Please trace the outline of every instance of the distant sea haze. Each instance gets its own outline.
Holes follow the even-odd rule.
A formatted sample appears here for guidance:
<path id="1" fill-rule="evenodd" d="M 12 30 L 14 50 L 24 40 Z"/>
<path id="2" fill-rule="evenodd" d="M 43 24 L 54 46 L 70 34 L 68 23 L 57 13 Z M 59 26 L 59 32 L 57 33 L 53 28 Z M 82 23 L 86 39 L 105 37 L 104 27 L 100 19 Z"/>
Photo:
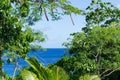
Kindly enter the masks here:
<path id="1" fill-rule="evenodd" d="M 60 59 L 61 59 L 62 56 L 68 53 L 67 49 L 65 48 L 47 48 L 45 51 L 41 49 L 36 51 L 32 51 L 31 49 L 30 54 L 28 54 L 28 57 L 32 57 L 32 56 L 37 58 L 44 66 L 47 66 L 48 64 L 55 63 Z M 12 76 L 14 71 L 15 65 L 14 65 L 10 63 L 10 64 L 5 63 L 5 66 L 4 64 L 3 69 L 7 74 Z M 25 66 L 29 66 L 28 65 L 23 59 L 20 59 L 18 63 L 19 64 L 18 68 L 21 68 Z M 4 58 L 3 59 L 4 61 Z"/>

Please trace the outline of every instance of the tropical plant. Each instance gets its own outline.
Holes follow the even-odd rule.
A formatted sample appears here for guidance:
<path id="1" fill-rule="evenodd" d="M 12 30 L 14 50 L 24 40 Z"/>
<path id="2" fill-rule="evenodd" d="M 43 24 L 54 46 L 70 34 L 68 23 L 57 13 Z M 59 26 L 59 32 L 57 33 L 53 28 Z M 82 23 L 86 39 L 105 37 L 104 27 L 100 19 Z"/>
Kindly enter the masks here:
<path id="1" fill-rule="evenodd" d="M 35 74 L 32 72 L 26 69 L 22 69 L 24 70 L 21 70 L 19 75 L 17 76 L 16 77 L 14 80 L 41 80 L 37 78 L 36 74 Z"/>
<path id="2" fill-rule="evenodd" d="M 51 70 L 46 67 L 42 66 L 42 64 L 40 64 L 38 60 L 34 57 L 32 57 L 27 59 L 26 58 L 27 63 L 31 66 L 31 70 L 35 73 L 40 80 L 52 80 L 53 79 L 52 72 Z"/>
<path id="3" fill-rule="evenodd" d="M 101 80 L 98 75 L 94 75 L 86 74 L 82 76 L 78 79 L 81 80 Z"/>
<path id="4" fill-rule="evenodd" d="M 29 72 L 30 73 L 31 72 L 35 74 L 39 80 L 69 80 L 69 78 L 65 71 L 61 68 L 56 66 L 45 67 L 41 65 L 43 64 L 39 63 L 40 62 L 36 59 L 38 58 L 33 57 L 26 59 L 26 60 L 30 66 L 31 67 L 27 69 L 26 67 L 27 70 L 25 72 L 21 71 L 22 74 L 22 75 L 27 75 L 26 78 L 27 80 L 27 77 L 30 77 L 26 74 Z M 20 75 L 18 75 L 21 79 L 21 75 L 20 77 L 21 73 Z"/>
<path id="5" fill-rule="evenodd" d="M 12 80 L 12 77 L 6 74 L 6 73 L 2 73 L 4 74 L 4 79 L 1 74 L 0 76 L 0 80 Z"/>
<path id="6" fill-rule="evenodd" d="M 93 27 L 93 29 L 87 33 L 83 32 L 79 32 L 71 34 L 72 38 L 69 39 L 69 42 L 63 44 L 69 49 L 69 54 L 70 52 L 71 56 L 65 57 L 59 61 L 58 61 L 57 65 L 62 67 L 67 71 L 70 76 L 73 76 L 71 80 L 77 79 L 80 76 L 84 74 L 90 73 L 97 74 L 101 79 L 106 77 L 107 76 L 108 76 L 116 71 L 120 70 L 120 51 L 120 45 L 119 47 L 120 41 L 120 27 L 118 26 L 112 26 L 108 27 Z"/>
<path id="7" fill-rule="evenodd" d="M 48 67 L 51 71 L 52 69 L 52 75 L 53 73 L 54 80 L 69 80 L 69 77 L 64 69 L 55 65 L 50 66 Z"/>

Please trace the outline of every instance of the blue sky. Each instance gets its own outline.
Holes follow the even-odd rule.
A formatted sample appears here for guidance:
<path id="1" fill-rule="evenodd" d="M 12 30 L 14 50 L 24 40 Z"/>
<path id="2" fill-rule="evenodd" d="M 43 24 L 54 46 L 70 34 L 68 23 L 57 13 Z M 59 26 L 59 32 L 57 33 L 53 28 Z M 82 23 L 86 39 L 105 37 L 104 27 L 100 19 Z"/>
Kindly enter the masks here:
<path id="1" fill-rule="evenodd" d="M 47 34 L 47 40 L 45 42 L 41 43 L 42 46 L 46 48 L 61 48 L 65 46 L 62 46 L 62 43 L 67 41 L 67 37 L 68 38 L 70 33 L 81 31 L 81 28 L 85 26 L 86 23 L 85 22 L 84 17 L 80 15 L 76 15 L 72 14 L 73 20 L 74 18 L 75 25 L 73 26 L 69 16 L 63 16 L 61 20 L 57 21 L 46 21 L 45 17 L 42 18 L 44 19 L 38 22 L 34 25 L 34 28 L 37 29 L 41 30 L 46 36 Z M 80 9 L 84 10 L 89 4 L 91 0 L 69 0 L 72 4 L 73 5 L 76 7 L 78 7 Z M 105 1 L 109 2 L 108 1 L 120 8 L 120 0 L 103 0 L 101 1 Z"/>

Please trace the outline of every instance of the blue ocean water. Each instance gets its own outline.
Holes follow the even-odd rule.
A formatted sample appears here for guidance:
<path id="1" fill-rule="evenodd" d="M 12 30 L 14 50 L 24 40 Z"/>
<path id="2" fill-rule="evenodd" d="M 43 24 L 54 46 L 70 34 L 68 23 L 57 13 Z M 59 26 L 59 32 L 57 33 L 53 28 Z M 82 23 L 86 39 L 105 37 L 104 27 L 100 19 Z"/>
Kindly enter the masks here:
<path id="1" fill-rule="evenodd" d="M 28 57 L 33 57 L 31 56 L 37 57 L 40 62 L 45 66 L 49 64 L 57 62 L 60 58 L 61 59 L 62 56 L 68 53 L 67 50 L 68 49 L 62 48 L 47 48 L 44 52 L 42 49 L 35 51 L 33 51 L 31 50 L 29 55 L 28 53 Z M 14 72 L 15 65 L 11 64 L 7 64 L 7 63 L 3 66 L 3 70 L 9 75 L 13 75 L 13 70 Z M 23 59 L 20 59 L 18 63 L 19 64 L 19 68 L 21 68 L 25 66 L 29 66 L 28 65 Z"/>

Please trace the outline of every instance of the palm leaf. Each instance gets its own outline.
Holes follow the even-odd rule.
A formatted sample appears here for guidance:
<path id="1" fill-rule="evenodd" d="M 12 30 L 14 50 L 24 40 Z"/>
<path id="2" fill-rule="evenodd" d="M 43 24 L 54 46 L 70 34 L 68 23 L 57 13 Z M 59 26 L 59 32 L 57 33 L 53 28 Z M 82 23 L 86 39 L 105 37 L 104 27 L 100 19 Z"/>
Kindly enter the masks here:
<path id="1" fill-rule="evenodd" d="M 36 77 L 38 76 L 36 75 L 32 72 L 28 70 L 24 69 L 25 70 L 21 70 L 20 73 L 16 78 L 16 80 L 40 80 Z"/>
<path id="2" fill-rule="evenodd" d="M 27 62 L 37 74 L 40 80 L 53 80 L 52 71 L 47 68 L 43 67 L 35 57 L 31 57 L 31 58 L 26 59 Z"/>
<path id="3" fill-rule="evenodd" d="M 82 76 L 78 79 L 81 80 L 101 80 L 98 75 L 94 75 L 86 74 Z"/>
<path id="4" fill-rule="evenodd" d="M 69 80 L 69 77 L 63 68 L 56 66 L 51 66 L 50 69 L 52 70 L 52 74 L 53 74 L 55 80 Z"/>

